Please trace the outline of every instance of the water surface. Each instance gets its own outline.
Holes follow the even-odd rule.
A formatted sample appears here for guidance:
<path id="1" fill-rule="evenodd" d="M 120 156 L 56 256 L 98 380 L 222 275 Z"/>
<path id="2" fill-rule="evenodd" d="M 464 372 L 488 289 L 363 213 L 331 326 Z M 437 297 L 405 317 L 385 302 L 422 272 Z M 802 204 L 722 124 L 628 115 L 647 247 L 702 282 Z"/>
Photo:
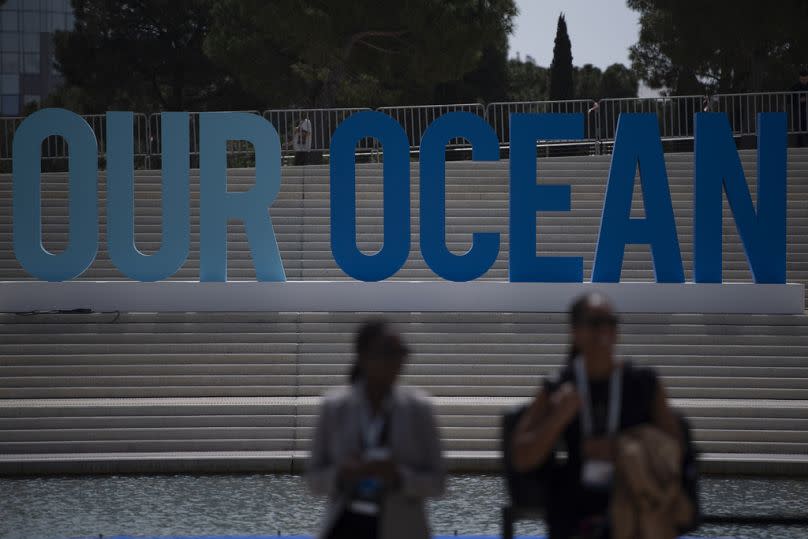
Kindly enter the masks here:
<path id="1" fill-rule="evenodd" d="M 216 535 L 306 535 L 314 533 L 324 509 L 324 500 L 309 496 L 300 476 L 253 474 L 249 475 L 161 475 L 26 478 L 0 480 L 0 539 L 53 539 L 125 535 L 157 536 L 178 535 L 193 536 Z M 500 533 L 500 509 L 505 499 L 504 485 L 497 475 L 455 475 L 450 478 L 447 496 L 430 504 L 433 531 L 440 535 L 466 534 L 491 535 Z M 702 499 L 706 512 L 729 514 L 808 514 L 808 479 L 705 478 L 702 482 Z M 711 526 L 700 529 L 698 535 L 707 537 L 780 538 L 808 538 L 808 527 L 751 527 Z M 545 532 L 541 522 L 520 522 L 517 527 L 517 534 L 538 535 Z"/>

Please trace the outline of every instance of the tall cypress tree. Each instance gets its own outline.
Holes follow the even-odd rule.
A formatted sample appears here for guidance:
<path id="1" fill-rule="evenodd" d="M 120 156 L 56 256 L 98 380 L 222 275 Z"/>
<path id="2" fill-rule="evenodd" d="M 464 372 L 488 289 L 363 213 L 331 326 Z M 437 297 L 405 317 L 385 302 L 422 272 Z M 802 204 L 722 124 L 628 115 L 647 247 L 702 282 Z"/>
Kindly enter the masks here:
<path id="1" fill-rule="evenodd" d="M 553 58 L 550 69 L 549 99 L 553 100 L 565 100 L 574 98 L 573 73 L 571 46 L 564 15 L 562 12 L 558 19 L 557 30 L 553 53 Z"/>

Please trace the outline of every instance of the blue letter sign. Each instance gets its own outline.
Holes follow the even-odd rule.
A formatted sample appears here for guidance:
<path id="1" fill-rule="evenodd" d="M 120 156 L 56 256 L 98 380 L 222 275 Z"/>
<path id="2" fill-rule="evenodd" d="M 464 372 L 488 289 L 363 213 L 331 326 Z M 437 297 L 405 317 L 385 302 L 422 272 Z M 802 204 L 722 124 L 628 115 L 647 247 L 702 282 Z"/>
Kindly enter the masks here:
<path id="1" fill-rule="evenodd" d="M 423 134 L 420 156 L 420 196 L 421 218 L 420 239 L 421 251 L 425 261 L 434 272 L 445 279 L 455 281 L 468 281 L 480 277 L 494 264 L 499 252 L 499 234 L 494 232 L 475 232 L 472 236 L 472 245 L 468 252 L 462 255 L 456 255 L 450 252 L 445 243 L 446 226 L 445 157 L 446 145 L 451 139 L 462 137 L 472 144 L 472 159 L 479 161 L 497 161 L 499 157 L 499 144 L 495 132 L 480 116 L 467 112 L 451 112 L 436 119 Z"/>
<path id="2" fill-rule="evenodd" d="M 228 219 L 243 219 L 258 281 L 285 281 L 285 275 L 268 208 L 278 195 L 281 184 L 280 140 L 275 128 L 262 117 L 254 114 L 237 112 L 223 113 L 200 113 L 200 281 L 227 281 L 227 231 Z M 227 188 L 227 166 L 226 143 L 232 140 L 246 140 L 255 147 L 255 185 L 247 192 L 229 192 Z"/>
<path id="3" fill-rule="evenodd" d="M 13 239 L 15 255 L 24 269 L 33 276 L 46 281 L 64 281 L 79 276 L 94 260 L 98 246 L 97 167 L 97 142 L 91 128 L 83 118 L 71 112 L 61 109 L 44 109 L 34 113 L 25 119 L 17 130 L 13 142 Z M 64 138 L 70 150 L 68 176 L 69 237 L 67 247 L 62 254 L 55 255 L 45 250 L 42 244 L 41 194 L 40 177 L 42 140 L 54 134 Z"/>
<path id="4" fill-rule="evenodd" d="M 619 117 L 614 149 L 609 174 L 594 262 L 592 282 L 619 282 L 626 244 L 650 244 L 651 252 L 657 282 L 680 283 L 685 281 L 663 153 L 659 135 L 657 117 L 653 114 L 623 114 Z M 645 219 L 635 219 L 630 217 L 635 174 L 639 170 L 645 214 Z"/>
<path id="5" fill-rule="evenodd" d="M 334 259 L 346 274 L 363 281 L 377 281 L 385 279 L 396 273 L 408 259 L 410 244 L 410 182 L 409 145 L 406 135 L 397 122 L 387 115 L 380 112 L 364 111 L 353 115 L 341 123 L 332 137 L 331 150 L 331 243 Z M 371 136 L 381 143 L 384 153 L 383 178 L 383 246 L 378 253 L 369 256 L 361 252 L 356 243 L 355 152 L 357 141 Z"/>
<path id="6" fill-rule="evenodd" d="M 537 185 L 537 171 L 536 146 L 537 140 L 567 140 L 583 138 L 584 114 L 512 114 L 510 121 L 511 140 L 510 171 L 510 280 L 516 282 L 581 282 L 583 278 L 583 257 L 536 257 L 537 234 L 536 229 L 536 211 L 571 211 L 571 191 L 569 185 Z"/>
<path id="7" fill-rule="evenodd" d="M 182 266 L 188 255 L 190 234 L 189 175 L 189 114 L 182 112 L 161 113 L 162 138 L 162 244 L 160 250 L 151 255 L 144 255 L 135 245 L 134 230 L 135 226 L 134 201 L 133 115 L 129 112 L 108 112 L 107 117 L 107 233 L 109 255 L 112 261 L 121 272 L 131 279 L 142 281 L 158 281 L 171 276 Z"/>
<path id="8" fill-rule="evenodd" d="M 694 270 L 696 282 L 717 283 L 722 281 L 722 192 L 725 190 L 755 283 L 786 283 L 786 115 L 782 113 L 766 113 L 758 115 L 757 212 L 754 208 L 726 115 L 722 113 L 697 113 L 695 127 L 695 167 L 694 190 L 695 199 L 694 218 Z"/>
<path id="9" fill-rule="evenodd" d="M 13 138 L 13 247 L 18 261 L 29 274 L 42 280 L 61 281 L 77 277 L 91 265 L 99 248 L 98 143 L 90 126 L 79 116 L 63 109 L 43 109 L 24 119 Z M 693 227 L 694 281 L 701 284 L 722 282 L 723 193 L 727 198 L 755 283 L 786 282 L 787 120 L 785 113 L 758 114 L 757 199 L 753 201 L 725 113 L 695 114 Z M 335 261 L 347 275 L 362 281 L 379 281 L 395 275 L 409 259 L 411 240 L 410 140 L 400 124 L 382 111 L 363 111 L 346 118 L 332 134 L 330 161 L 331 250 Z M 260 115 L 237 112 L 199 114 L 200 192 L 200 281 L 227 281 L 227 233 L 230 220 L 243 220 L 258 281 L 285 281 L 285 274 L 269 210 L 281 187 L 281 155 L 278 131 Z M 656 114 L 620 114 L 604 198 L 592 272 L 592 282 L 619 282 L 627 244 L 649 245 L 657 283 L 684 283 L 684 271 Z M 162 113 L 162 235 L 160 248 L 149 255 L 138 250 L 135 240 L 133 113 L 109 112 L 106 117 L 107 205 L 107 250 L 114 265 L 126 276 L 137 281 L 156 281 L 170 277 L 184 264 L 190 250 L 190 116 L 185 112 Z M 510 116 L 509 277 L 512 282 L 583 282 L 583 256 L 538 256 L 537 212 L 570 212 L 571 186 L 537 184 L 537 141 L 583 139 L 584 114 L 523 114 Z M 469 250 L 454 254 L 447 244 L 446 145 L 459 137 L 469 142 L 473 161 L 498 161 L 500 144 L 492 127 L 480 116 L 466 112 L 450 112 L 436 119 L 423 133 L 420 150 L 420 250 L 427 265 L 442 279 L 467 282 L 483 276 L 499 258 L 500 232 L 472 232 Z M 68 187 L 68 238 L 66 250 L 55 255 L 42 244 L 41 141 L 51 136 L 62 136 L 69 148 Z M 356 142 L 374 137 L 383 147 L 383 169 L 373 164 L 362 170 L 363 177 L 383 184 L 383 213 L 360 223 L 357 216 L 356 177 Z M 249 141 L 255 148 L 255 185 L 243 193 L 227 190 L 227 145 L 231 140 Z M 384 234 L 382 246 L 376 253 L 364 253 L 358 236 L 379 230 Z M 638 173 L 645 217 L 631 218 L 632 198 Z"/>

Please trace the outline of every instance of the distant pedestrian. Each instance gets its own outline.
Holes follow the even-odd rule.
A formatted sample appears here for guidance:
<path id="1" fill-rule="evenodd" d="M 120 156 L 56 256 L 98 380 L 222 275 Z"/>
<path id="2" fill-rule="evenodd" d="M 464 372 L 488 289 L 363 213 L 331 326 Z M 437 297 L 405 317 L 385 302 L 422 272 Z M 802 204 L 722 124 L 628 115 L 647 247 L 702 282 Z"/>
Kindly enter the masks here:
<path id="1" fill-rule="evenodd" d="M 294 131 L 293 136 L 294 165 L 304 165 L 309 163 L 309 157 L 312 146 L 312 124 L 308 117 L 302 116 Z"/>
<path id="2" fill-rule="evenodd" d="M 400 336 L 384 320 L 363 324 L 355 338 L 356 361 L 350 375 L 350 386 L 327 394 L 323 399 L 313 437 L 310 462 L 306 478 L 312 492 L 329 496 L 327 514 L 319 537 L 323 539 L 428 539 L 430 536 L 423 499 L 441 495 L 444 489 L 445 474 L 440 441 L 432 406 L 424 393 L 398 383 L 399 373 L 409 352 Z"/>

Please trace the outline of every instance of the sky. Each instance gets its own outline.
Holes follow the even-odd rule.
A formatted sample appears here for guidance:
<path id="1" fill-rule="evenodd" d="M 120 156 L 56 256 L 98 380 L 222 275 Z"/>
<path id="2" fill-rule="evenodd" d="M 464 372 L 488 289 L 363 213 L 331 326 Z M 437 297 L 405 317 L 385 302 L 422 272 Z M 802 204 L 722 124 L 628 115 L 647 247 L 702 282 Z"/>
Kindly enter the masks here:
<path id="1" fill-rule="evenodd" d="M 590 63 L 602 69 L 614 63 L 621 63 L 630 67 L 628 48 L 637 41 L 639 32 L 639 14 L 627 7 L 625 0 L 516 0 L 520 13 L 515 20 L 515 29 L 510 38 L 509 57 L 516 57 L 518 52 L 523 60 L 528 55 L 533 57 L 538 65 L 547 67 L 551 64 L 558 16 L 562 11 L 565 15 L 572 47 L 573 64 L 579 66 Z M 640 82 L 639 97 L 650 97 L 658 95 L 658 91 L 650 89 Z"/>
<path id="2" fill-rule="evenodd" d="M 637 41 L 639 30 L 639 14 L 629 9 L 625 0 L 516 0 L 520 13 L 516 19 L 515 30 L 510 39 L 510 56 L 515 58 L 517 51 L 524 60 L 526 55 L 532 56 L 540 66 L 549 66 L 551 62 L 558 15 L 564 11 L 571 41 L 574 65 L 592 64 L 602 69 L 613 63 L 629 65 L 628 48 Z"/>

